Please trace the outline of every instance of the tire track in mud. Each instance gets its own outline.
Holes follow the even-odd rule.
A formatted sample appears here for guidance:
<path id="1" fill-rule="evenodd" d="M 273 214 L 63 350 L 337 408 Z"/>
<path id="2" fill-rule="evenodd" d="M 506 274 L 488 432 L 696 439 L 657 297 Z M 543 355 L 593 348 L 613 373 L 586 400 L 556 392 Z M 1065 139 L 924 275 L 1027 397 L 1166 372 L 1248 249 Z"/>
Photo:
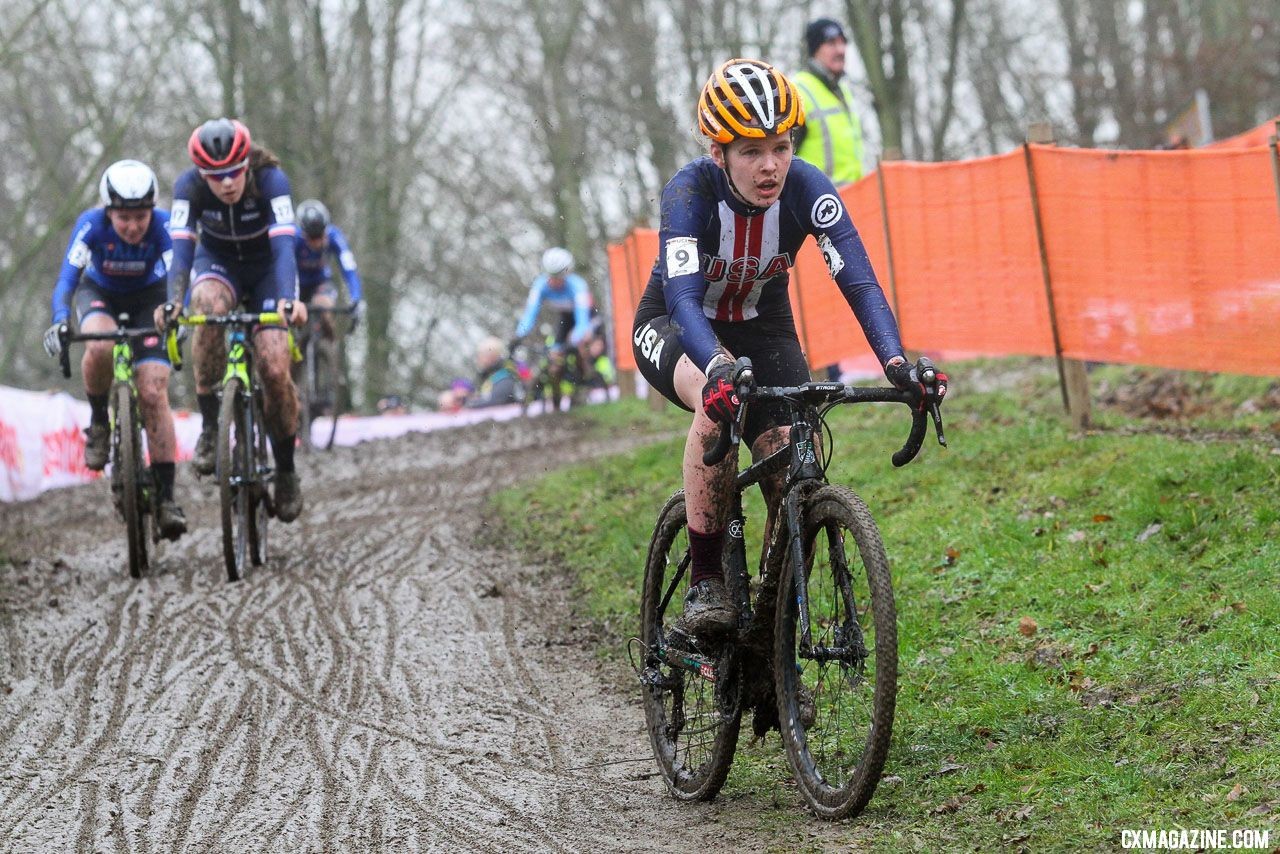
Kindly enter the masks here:
<path id="1" fill-rule="evenodd" d="M 158 551 L 151 576 L 134 583 L 122 571 L 122 532 L 99 483 L 0 510 L 5 531 L 19 519 L 26 535 L 0 564 L 0 768 L 0 839 L 17 840 L 14 850 L 216 851 L 323 849 L 456 851 L 731 850 L 734 834 L 719 830 L 710 844 L 693 808 L 670 802 L 655 779 L 636 780 L 625 766 L 594 767 L 597 762 L 645 754 L 639 705 L 600 686 L 591 654 L 560 639 L 567 598 L 544 573 L 482 543 L 486 497 L 515 479 L 636 445 L 647 436 L 592 437 L 581 419 L 546 418 L 402 439 L 302 458 L 307 510 L 296 525 L 270 524 L 270 562 L 236 585 L 225 582 L 215 490 L 181 470 L 178 489 L 194 533 Z"/>

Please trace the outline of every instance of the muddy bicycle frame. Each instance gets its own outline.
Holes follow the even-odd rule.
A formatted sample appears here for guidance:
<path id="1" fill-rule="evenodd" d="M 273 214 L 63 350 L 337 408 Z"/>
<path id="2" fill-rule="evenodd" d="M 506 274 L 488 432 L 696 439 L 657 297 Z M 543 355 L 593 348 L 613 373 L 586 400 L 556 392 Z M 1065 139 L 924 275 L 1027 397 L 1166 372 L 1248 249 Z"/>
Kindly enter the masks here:
<path id="1" fill-rule="evenodd" d="M 221 393 L 216 476 L 219 484 L 222 519 L 224 561 L 230 582 L 243 578 L 249 563 L 260 565 L 265 562 L 268 517 L 275 513 L 266 485 L 274 471 L 266 437 L 266 427 L 262 413 L 262 387 L 253 377 L 254 346 L 248 334 L 253 327 L 284 324 L 293 309 L 286 303 L 280 311 L 179 317 L 169 326 L 167 342 L 170 358 L 178 371 L 182 365 L 177 333 L 177 326 L 217 326 L 227 329 L 226 369 L 220 385 Z M 296 362 L 301 358 L 291 330 L 285 325 L 291 360 Z M 234 428 L 236 441 L 231 443 Z"/>
<path id="2" fill-rule="evenodd" d="M 913 426 L 906 445 L 892 456 L 895 467 L 905 465 L 919 453 L 927 428 L 926 411 L 918 408 L 918 398 L 910 392 L 888 387 L 850 387 L 834 382 L 813 382 L 791 387 L 753 387 L 750 360 L 741 359 L 738 364 L 736 386 L 745 404 L 784 400 L 791 408 L 789 443 L 735 475 L 727 527 L 729 536 L 725 551 L 726 579 L 739 613 L 739 628 L 733 644 L 766 657 L 772 646 L 773 611 L 782 559 L 790 559 L 798 570 L 804 565 L 800 504 L 807 492 L 827 483 L 823 466 L 818 463 L 815 436 L 826 412 L 837 406 L 852 403 L 895 402 L 913 406 Z M 775 475 L 786 466 L 787 472 L 779 504 L 780 518 L 775 518 L 761 562 L 760 587 L 752 610 L 744 532 L 745 520 L 741 496 L 747 489 Z M 800 656 L 817 661 L 845 660 L 857 667 L 868 657 L 860 626 L 851 641 L 843 647 L 813 647 L 810 629 L 806 574 L 802 571 L 792 572 L 801 628 Z M 667 647 L 657 651 L 664 662 L 715 682 L 718 661 L 707 655 Z M 716 464 L 740 441 L 746 408 L 744 404 L 737 420 L 723 430 L 716 446 L 704 454 L 703 464 Z M 659 610 L 665 612 L 688 568 L 688 555 L 665 592 Z M 933 411 L 940 444 L 946 445 L 940 415 Z M 790 547 L 784 556 L 778 546 L 789 540 Z"/>
<path id="3" fill-rule="evenodd" d="M 143 430 L 139 417 L 139 397 L 136 384 L 132 339 L 158 334 L 154 327 L 127 328 L 130 318 L 126 312 L 115 317 L 117 328 L 109 331 L 71 333 L 68 324 L 64 323 L 59 327 L 60 367 L 64 377 L 71 377 L 69 344 L 75 342 L 112 341 L 113 382 L 109 394 L 113 414 L 111 420 L 112 470 L 112 492 L 119 492 L 117 508 L 124 517 L 127 530 L 129 572 L 136 579 L 149 564 L 146 543 L 147 514 L 155 515 L 158 495 L 150 473 L 142 464 L 140 437 Z M 159 528 L 152 525 L 151 540 L 159 543 Z M 126 483 L 126 476 L 133 478 L 133 483 Z M 121 414 L 120 407 L 127 407 L 127 412 Z M 124 437 L 125 428 L 131 435 Z M 123 420 L 128 428 L 120 427 Z M 126 454 L 132 458 L 125 461 Z"/>

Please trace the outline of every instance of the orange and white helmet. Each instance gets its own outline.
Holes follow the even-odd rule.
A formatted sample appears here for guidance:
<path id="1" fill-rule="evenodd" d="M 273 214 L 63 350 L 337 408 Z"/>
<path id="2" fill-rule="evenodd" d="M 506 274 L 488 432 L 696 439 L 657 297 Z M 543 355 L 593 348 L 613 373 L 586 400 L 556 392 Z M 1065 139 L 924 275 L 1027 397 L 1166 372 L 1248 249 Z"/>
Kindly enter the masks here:
<path id="1" fill-rule="evenodd" d="M 739 58 L 726 61 L 711 75 L 700 94 L 697 111 L 699 128 L 703 134 L 718 143 L 727 144 L 738 138 L 764 138 L 771 135 L 784 133 L 805 123 L 804 110 L 794 84 L 779 71 L 763 61 Z"/>

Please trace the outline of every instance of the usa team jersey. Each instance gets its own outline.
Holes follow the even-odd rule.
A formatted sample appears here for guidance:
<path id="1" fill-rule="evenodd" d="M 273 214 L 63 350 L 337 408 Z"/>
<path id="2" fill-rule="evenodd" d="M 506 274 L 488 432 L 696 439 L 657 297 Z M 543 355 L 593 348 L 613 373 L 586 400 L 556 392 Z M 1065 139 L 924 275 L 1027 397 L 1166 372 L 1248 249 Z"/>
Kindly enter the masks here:
<path id="1" fill-rule="evenodd" d="M 151 222 L 140 243 L 136 246 L 123 242 L 113 227 L 104 207 L 85 210 L 78 218 L 72 233 L 52 298 L 53 323 L 64 323 L 70 315 L 70 300 L 82 274 L 106 292 L 121 294 L 136 292 L 165 279 L 172 252 L 169 212 L 158 208 L 152 210 Z"/>
<path id="2" fill-rule="evenodd" d="M 300 287 L 306 292 L 331 279 L 329 255 L 337 259 L 347 286 L 349 298 L 353 303 L 361 299 L 361 283 L 357 270 L 355 258 L 343 233 L 337 226 L 331 224 L 326 228 L 325 245 L 319 250 L 311 249 L 304 234 L 295 233 L 294 246 Z"/>
<path id="3" fill-rule="evenodd" d="M 560 288 L 553 287 L 545 274 L 539 276 L 532 283 L 525 310 L 516 330 L 517 337 L 523 337 L 533 329 L 541 306 L 545 304 L 562 313 L 574 312 L 574 325 L 570 338 L 571 343 L 578 345 L 591 330 L 591 310 L 593 305 L 589 287 L 582 277 L 574 273 L 567 273 Z"/>
<path id="4" fill-rule="evenodd" d="M 173 242 L 173 259 L 170 270 L 170 282 L 191 271 L 197 237 L 203 249 L 219 260 L 227 262 L 271 262 L 273 269 L 274 293 L 256 295 L 261 298 L 292 299 L 297 297 L 297 273 L 293 242 L 295 228 L 289 181 L 281 169 L 263 166 L 254 173 L 253 184 L 235 205 L 226 205 L 217 198 L 194 166 L 181 174 L 176 182 L 170 219 Z"/>
<path id="5" fill-rule="evenodd" d="M 883 364 L 902 352 L 898 327 L 860 239 L 829 177 L 802 159 L 793 158 L 780 197 L 765 209 L 748 206 L 733 196 L 725 173 L 706 155 L 684 166 L 662 190 L 659 254 L 638 312 L 663 313 L 653 310 L 661 303 L 679 329 L 681 344 L 695 364 L 705 369 L 720 347 L 709 321 L 740 322 L 760 316 L 791 315 L 786 285 L 798 251 L 806 236 L 813 234 L 827 262 L 830 273 L 858 319 L 872 349 Z"/>

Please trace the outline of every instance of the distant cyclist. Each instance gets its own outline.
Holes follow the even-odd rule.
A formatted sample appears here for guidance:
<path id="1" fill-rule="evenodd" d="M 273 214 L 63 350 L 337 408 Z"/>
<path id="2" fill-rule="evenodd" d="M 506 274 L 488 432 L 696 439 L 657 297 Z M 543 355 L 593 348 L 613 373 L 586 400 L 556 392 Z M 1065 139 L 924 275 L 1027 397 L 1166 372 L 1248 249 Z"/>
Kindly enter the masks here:
<path id="1" fill-rule="evenodd" d="M 174 250 L 168 281 L 169 299 L 179 312 L 188 304 L 195 313 L 226 314 L 242 303 L 251 312 L 282 311 L 286 303 L 292 304 L 291 323 L 305 323 L 306 305 L 298 299 L 294 236 L 294 215 L 289 182 L 273 152 L 252 143 L 248 128 L 236 119 L 211 119 L 195 129 L 188 142 L 188 152 L 194 166 L 176 179 L 171 222 Z M 264 390 L 264 414 L 275 460 L 274 506 L 278 517 L 287 523 L 297 518 L 303 506 L 300 479 L 293 462 L 298 423 L 298 400 L 291 376 L 286 330 L 280 326 L 255 328 L 256 365 Z M 194 461 L 197 472 L 213 474 L 218 426 L 218 388 L 227 364 L 223 329 L 207 325 L 197 329 L 193 339 L 196 391 L 203 422 Z M 162 309 L 156 310 L 156 324 L 163 327 L 167 321 Z"/>
<path id="2" fill-rule="evenodd" d="M 364 313 L 361 283 L 354 255 L 344 234 L 338 226 L 332 224 L 329 211 L 323 203 L 313 198 L 300 203 L 297 209 L 297 222 L 300 233 L 295 235 L 295 250 L 301 299 L 309 306 L 331 308 L 337 304 L 338 291 L 331 277 L 331 259 L 337 260 L 346 284 L 354 328 Z M 325 338 L 332 340 L 334 333 L 331 317 L 326 314 L 318 321 Z"/>
<path id="3" fill-rule="evenodd" d="M 80 333 L 111 332 L 117 328 L 116 315 L 128 312 L 131 326 L 143 326 L 165 299 L 166 266 L 171 255 L 169 212 L 155 208 L 157 183 L 151 168 L 136 160 L 120 160 L 107 168 L 98 185 L 103 207 L 85 210 L 76 221 L 52 299 L 52 325 L 44 335 L 44 348 L 52 358 L 61 355 L 60 327 L 68 321 L 73 300 Z M 157 522 L 163 536 L 174 540 L 187 530 L 184 515 L 174 499 L 176 440 L 168 393 L 170 366 L 160 335 L 149 335 L 135 343 L 135 379 L 148 442 L 152 473 L 160 498 Z M 91 408 L 90 424 L 86 432 L 85 465 L 100 472 L 108 462 L 110 446 L 109 397 L 113 374 L 111 341 L 87 341 L 81 364 L 86 394 Z"/>
<path id="4" fill-rule="evenodd" d="M 300 296 L 309 308 L 331 309 L 336 306 L 339 294 L 331 275 L 331 260 L 336 259 L 346 284 L 351 310 L 351 329 L 355 329 L 363 315 L 364 305 L 361 299 L 361 283 L 354 255 L 342 231 L 332 223 L 327 207 L 319 200 L 309 199 L 298 204 L 297 217 L 299 233 L 295 235 L 295 255 L 298 269 Z M 335 342 L 336 334 L 332 313 L 321 311 L 313 322 L 323 345 L 315 350 L 316 360 L 336 360 Z M 329 399 L 314 399 L 311 413 L 303 413 L 304 417 L 331 410 L 334 401 Z M 320 388 L 318 394 L 328 395 L 332 389 Z"/>
<path id="5" fill-rule="evenodd" d="M 563 247 L 552 247 L 545 251 L 541 260 L 542 273 L 532 281 L 524 313 L 517 325 L 515 332 L 516 338 L 524 338 L 533 330 L 543 304 L 557 312 L 550 370 L 551 379 L 558 382 L 564 371 L 564 348 L 569 345 L 578 350 L 584 371 L 590 363 L 589 346 L 594 334 L 593 316 L 594 306 L 588 283 L 573 271 L 574 261 L 572 254 Z"/>

